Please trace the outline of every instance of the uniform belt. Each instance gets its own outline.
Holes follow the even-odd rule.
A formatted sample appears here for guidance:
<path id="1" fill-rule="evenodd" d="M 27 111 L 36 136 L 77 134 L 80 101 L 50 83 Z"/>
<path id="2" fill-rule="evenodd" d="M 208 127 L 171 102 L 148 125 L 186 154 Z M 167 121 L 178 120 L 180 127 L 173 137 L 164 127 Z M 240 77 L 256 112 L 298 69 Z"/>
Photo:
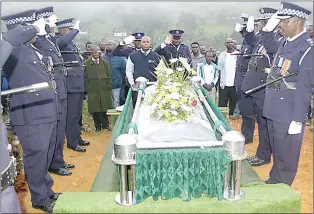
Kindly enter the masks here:
<path id="1" fill-rule="evenodd" d="M 14 185 L 15 179 L 17 174 L 16 171 L 15 166 L 16 168 L 16 160 L 14 156 L 11 156 L 10 158 L 10 162 L 6 169 L 1 173 L 1 192 L 3 192 L 9 187 Z"/>
<path id="2" fill-rule="evenodd" d="M 69 67 L 66 67 L 66 68 L 68 71 L 71 70 L 83 69 L 83 67 L 81 66 L 73 66 Z"/>
<path id="3" fill-rule="evenodd" d="M 265 73 L 265 70 L 261 68 L 254 65 L 250 64 L 248 70 L 250 72 L 261 72 Z"/>
<path id="4" fill-rule="evenodd" d="M 294 82 L 285 82 L 281 80 L 280 81 L 273 83 L 267 86 L 267 88 L 271 88 L 279 90 L 286 89 L 295 90 L 296 88 L 296 83 Z"/>
<path id="5" fill-rule="evenodd" d="M 54 68 L 54 75 L 57 76 L 67 76 L 67 71 L 65 67 L 64 66 L 61 66 Z"/>
<path id="6" fill-rule="evenodd" d="M 247 67 L 237 66 L 236 69 L 237 67 L 238 71 L 243 72 L 247 72 Z"/>

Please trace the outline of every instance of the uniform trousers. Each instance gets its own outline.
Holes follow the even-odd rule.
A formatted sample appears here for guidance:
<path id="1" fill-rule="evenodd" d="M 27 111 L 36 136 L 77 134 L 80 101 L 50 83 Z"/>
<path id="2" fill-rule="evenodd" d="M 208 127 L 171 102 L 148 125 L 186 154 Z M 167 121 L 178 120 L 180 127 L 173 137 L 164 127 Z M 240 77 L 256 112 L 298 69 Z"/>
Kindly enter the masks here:
<path id="1" fill-rule="evenodd" d="M 51 164 L 53 155 L 55 150 L 56 142 L 56 134 L 57 122 L 52 122 L 43 124 L 33 125 L 13 126 L 13 129 L 17 135 L 19 139 L 23 149 L 24 170 L 27 183 L 30 190 L 31 198 L 31 202 L 36 205 L 39 206 L 49 205 L 52 201 L 51 202 L 50 196 L 54 193 L 51 188 L 54 182 L 48 172 L 49 167 Z"/>
<path id="2" fill-rule="evenodd" d="M 5 190 L 1 193 L 1 207 L 0 212 L 3 213 L 21 213 L 20 205 L 14 188 L 12 185 Z M 10 162 L 9 152 L 8 151 L 7 146 L 8 148 L 7 133 L 6 127 L 1 121 L 0 123 L 0 171 L 2 171 L 6 169 Z"/>
<path id="3" fill-rule="evenodd" d="M 267 126 L 267 120 L 264 116 L 263 118 L 263 111 L 261 106 L 263 106 L 263 100 L 259 99 L 255 97 L 252 97 L 254 111 L 257 117 L 258 128 L 259 138 L 259 142 L 258 147 L 256 152 L 256 156 L 261 159 L 265 161 L 267 161 L 271 159 L 271 155 L 272 153 L 270 143 L 269 134 Z"/>
<path id="4" fill-rule="evenodd" d="M 67 96 L 67 113 L 66 128 L 66 132 L 67 146 L 70 148 L 75 149 L 78 144 L 82 141 L 81 136 L 81 128 L 79 124 L 82 112 L 82 108 L 84 96 L 84 92 L 78 92 L 74 93 L 68 93 Z"/>
<path id="5" fill-rule="evenodd" d="M 253 140 L 254 133 L 255 127 L 256 115 L 253 106 L 253 98 L 243 93 L 241 89 L 239 89 L 238 91 L 237 89 L 238 103 L 238 104 L 242 117 L 241 131 L 244 136 L 246 140 Z"/>
<path id="6" fill-rule="evenodd" d="M 235 86 L 225 86 L 224 89 L 221 89 L 221 87 L 219 87 L 219 99 L 218 106 L 221 107 L 227 107 L 227 106 L 229 102 L 229 116 L 233 115 L 234 113 L 235 108 L 237 103 L 237 97 L 236 90 Z"/>
<path id="7" fill-rule="evenodd" d="M 55 152 L 54 154 L 50 168 L 55 169 L 59 169 L 64 167 L 65 163 L 63 156 L 63 151 L 65 134 L 67 115 L 67 99 L 61 99 L 60 101 L 59 99 L 60 107 L 61 112 L 60 110 L 58 121 L 57 124 L 57 140 Z"/>
<path id="8" fill-rule="evenodd" d="M 15 190 L 13 186 L 9 187 L 5 190 L 5 191 L 1 193 L 1 213 L 22 213 L 21 210 L 20 206 Z"/>
<path id="9" fill-rule="evenodd" d="M 297 171 L 300 154 L 301 147 L 304 134 L 304 129 L 305 127 L 303 123 L 302 130 L 300 134 L 291 135 L 287 133 L 291 122 L 292 121 L 288 120 L 283 122 L 279 122 L 267 119 L 267 126 L 270 137 L 270 143 L 273 154 L 273 165 L 269 175 L 270 176 L 269 183 L 284 183 L 288 185 L 291 185 L 296 175 Z"/>

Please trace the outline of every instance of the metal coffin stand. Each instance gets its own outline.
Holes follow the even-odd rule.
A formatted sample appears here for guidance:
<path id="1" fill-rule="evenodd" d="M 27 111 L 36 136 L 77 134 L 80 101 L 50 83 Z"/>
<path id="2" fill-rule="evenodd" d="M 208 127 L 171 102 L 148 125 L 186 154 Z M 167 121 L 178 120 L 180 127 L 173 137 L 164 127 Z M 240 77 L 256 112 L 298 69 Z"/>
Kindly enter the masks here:
<path id="1" fill-rule="evenodd" d="M 150 148 L 137 144 L 137 132 L 136 127 L 130 127 L 127 134 L 123 134 L 116 138 L 114 142 L 114 149 L 112 157 L 112 161 L 119 166 L 120 186 L 120 192 L 115 198 L 116 203 L 123 206 L 131 206 L 136 204 L 135 192 L 136 190 L 136 158 L 136 150 L 145 149 L 195 148 L 200 148 L 209 147 L 213 144 L 207 144 L 202 143 L 198 145 L 194 143 L 190 145 L 162 144 L 157 147 Z M 228 154 L 232 157 L 232 161 L 227 168 L 225 176 L 224 189 L 224 199 L 230 201 L 235 201 L 243 199 L 245 194 L 241 189 L 240 185 L 242 170 L 242 162 L 247 156 L 245 149 L 245 138 L 239 131 L 227 131 L 222 124 L 217 127 L 217 131 L 221 132 L 222 138 L 222 144 Z M 137 100 L 131 122 L 134 126 L 138 114 L 142 98 L 144 94 L 143 92 L 147 85 L 155 83 L 149 83 L 144 77 L 138 77 L 135 82 L 139 85 Z M 201 90 L 197 89 L 197 93 L 200 100 L 204 105 L 213 122 L 216 123 L 219 119 L 211 108 Z M 194 84 L 196 88 L 200 88 L 199 82 Z M 131 176 L 128 176 L 128 168 L 131 168 Z M 131 178 L 130 190 L 128 184 L 128 178 Z M 127 112 L 127 109 L 122 110 Z"/>

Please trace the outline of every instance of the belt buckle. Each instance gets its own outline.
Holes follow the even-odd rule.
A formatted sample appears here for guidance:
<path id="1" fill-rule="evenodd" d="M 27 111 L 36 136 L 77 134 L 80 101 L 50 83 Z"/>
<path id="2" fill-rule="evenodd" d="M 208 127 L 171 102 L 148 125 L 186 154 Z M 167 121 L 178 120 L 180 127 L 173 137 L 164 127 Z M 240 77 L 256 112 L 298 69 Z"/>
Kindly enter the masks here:
<path id="1" fill-rule="evenodd" d="M 64 76 L 67 76 L 68 74 L 67 68 L 65 66 L 64 68 Z"/>
<path id="2" fill-rule="evenodd" d="M 51 89 L 55 89 L 54 90 L 58 87 L 56 87 L 56 82 L 57 81 L 53 80 L 51 82 Z"/>

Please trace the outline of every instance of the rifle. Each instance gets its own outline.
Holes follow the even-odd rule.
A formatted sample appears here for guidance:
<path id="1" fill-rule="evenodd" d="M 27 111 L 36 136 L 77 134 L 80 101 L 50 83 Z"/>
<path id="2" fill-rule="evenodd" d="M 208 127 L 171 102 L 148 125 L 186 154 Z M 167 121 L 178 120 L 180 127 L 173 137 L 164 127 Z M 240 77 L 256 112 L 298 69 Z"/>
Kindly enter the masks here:
<path id="1" fill-rule="evenodd" d="M 55 81 L 51 81 L 49 82 L 45 82 L 33 84 L 28 86 L 20 87 L 18 88 L 1 91 L 0 96 L 4 96 L 12 94 L 30 93 L 42 90 L 49 89 L 56 89 L 56 85 Z"/>
<path id="2" fill-rule="evenodd" d="M 298 73 L 296 72 L 292 73 L 291 73 L 287 75 L 279 77 L 280 78 L 275 79 L 260 85 L 252 89 L 246 91 L 245 94 L 250 94 L 256 91 L 260 90 L 260 89 L 265 87 L 278 81 L 283 79 L 284 78 L 292 76 Z"/>
<path id="3" fill-rule="evenodd" d="M 246 57 L 260 57 L 265 55 L 261 54 L 251 54 L 239 53 L 235 53 L 230 55 L 236 55 L 236 56 L 240 55 Z"/>

